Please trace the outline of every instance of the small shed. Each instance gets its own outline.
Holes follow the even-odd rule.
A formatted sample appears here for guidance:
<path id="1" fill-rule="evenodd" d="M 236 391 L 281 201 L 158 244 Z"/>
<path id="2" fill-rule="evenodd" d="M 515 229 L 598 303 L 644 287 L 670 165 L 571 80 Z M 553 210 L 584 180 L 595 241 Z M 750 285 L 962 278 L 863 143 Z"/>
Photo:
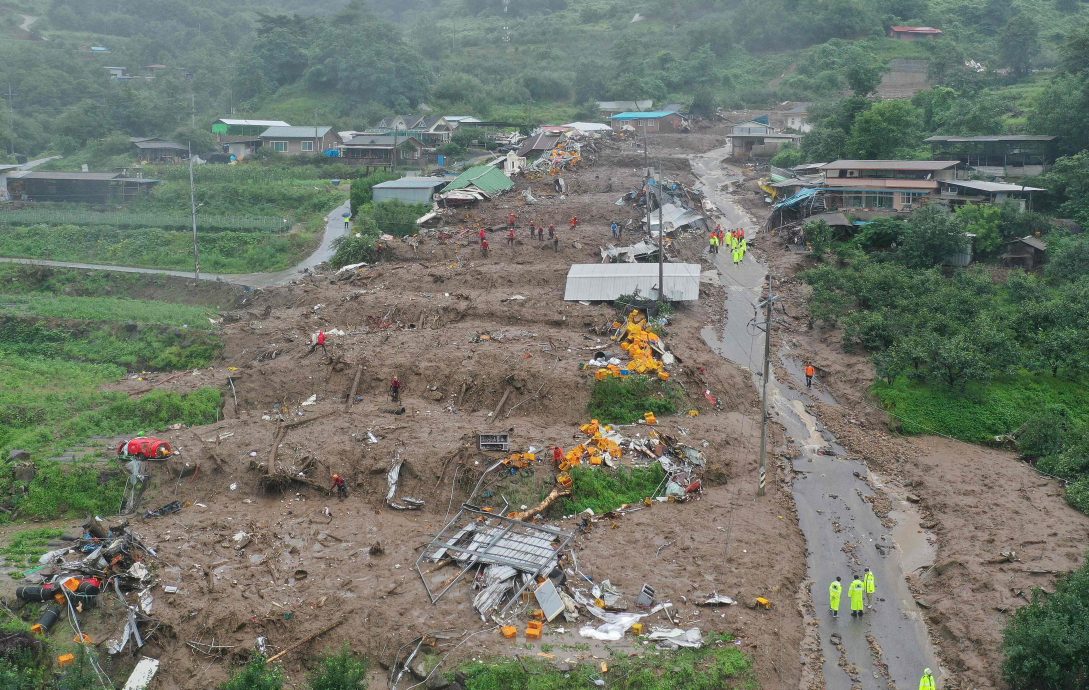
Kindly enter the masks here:
<path id="1" fill-rule="evenodd" d="M 564 297 L 564 301 L 613 301 L 621 296 L 636 293 L 649 298 L 657 298 L 659 265 L 655 263 L 625 263 L 597 264 L 576 264 L 571 266 L 567 278 Z M 662 267 L 665 286 L 664 297 L 671 301 L 696 301 L 699 296 L 700 264 L 667 263 Z"/>
<path id="2" fill-rule="evenodd" d="M 394 200 L 414 204 L 431 204 L 433 195 L 450 181 L 446 178 L 436 177 L 405 177 L 400 179 L 381 183 L 373 187 L 373 202 L 378 203 Z"/>
<path id="3" fill-rule="evenodd" d="M 1047 243 L 1038 237 L 1028 236 L 1008 242 L 1006 251 L 1001 257 L 1004 265 L 1012 267 L 1018 267 L 1028 270 L 1034 270 L 1042 265 L 1046 260 Z"/>

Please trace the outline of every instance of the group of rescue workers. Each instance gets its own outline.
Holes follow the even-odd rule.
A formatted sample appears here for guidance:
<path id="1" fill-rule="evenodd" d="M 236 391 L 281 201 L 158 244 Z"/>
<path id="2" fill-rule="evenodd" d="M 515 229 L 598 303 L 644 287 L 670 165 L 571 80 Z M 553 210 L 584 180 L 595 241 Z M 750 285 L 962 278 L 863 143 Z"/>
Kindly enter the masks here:
<path id="1" fill-rule="evenodd" d="M 856 574 L 848 587 L 848 596 L 852 618 L 861 619 L 867 609 L 874 610 L 876 588 L 875 575 L 868 567 L 861 578 Z M 829 604 L 832 618 L 838 618 L 843 590 L 842 577 L 837 577 L 830 584 L 828 589 L 829 597 Z M 931 669 L 925 668 L 919 684 L 919 690 L 937 690 L 937 684 Z M 808 370 L 812 365 L 807 365 Z"/>
<path id="2" fill-rule="evenodd" d="M 722 229 L 721 225 L 716 225 L 715 229 L 711 231 L 709 239 L 709 253 L 718 254 L 723 245 L 731 248 L 733 265 L 738 265 L 743 261 L 748 249 L 748 245 L 744 228 L 738 228 L 727 232 Z"/>

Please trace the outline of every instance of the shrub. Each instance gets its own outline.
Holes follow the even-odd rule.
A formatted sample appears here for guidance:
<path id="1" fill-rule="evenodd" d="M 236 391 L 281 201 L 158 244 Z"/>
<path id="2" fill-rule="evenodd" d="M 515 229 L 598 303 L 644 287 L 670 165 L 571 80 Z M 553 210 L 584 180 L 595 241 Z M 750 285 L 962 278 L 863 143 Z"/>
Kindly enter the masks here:
<path id="1" fill-rule="evenodd" d="M 336 653 L 323 657 L 319 662 L 319 666 L 310 674 L 309 679 L 310 690 L 364 690 L 368 687 L 367 674 L 367 663 L 363 658 L 354 654 L 346 644 Z"/>
<path id="2" fill-rule="evenodd" d="M 561 503 L 561 512 L 568 514 L 578 513 L 589 508 L 599 515 L 616 509 L 625 504 L 637 503 L 648 497 L 654 496 L 665 477 L 665 472 L 657 462 L 644 468 L 621 468 L 615 471 L 600 467 L 576 467 L 572 469 L 571 476 L 573 481 L 572 496 Z"/>
<path id="3" fill-rule="evenodd" d="M 674 387 L 669 384 L 647 376 L 610 377 L 600 381 L 595 381 L 589 404 L 589 412 L 592 417 L 608 424 L 633 424 L 643 417 L 644 413 L 649 411 L 659 415 L 676 413 L 678 395 Z"/>
<path id="4" fill-rule="evenodd" d="M 1086 624 L 1086 617 L 1089 610 L 1089 563 L 1058 581 L 1054 594 L 1047 595 L 1041 588 L 1033 590 L 1031 603 L 1018 610 L 1004 632 L 1004 678 L 1016 690 L 1075 690 L 1089 687 L 1089 628 Z"/>
<path id="5" fill-rule="evenodd" d="M 285 678 L 282 669 L 278 666 L 269 666 L 265 657 L 260 655 L 256 655 L 228 681 L 220 686 L 220 690 L 282 690 Z"/>

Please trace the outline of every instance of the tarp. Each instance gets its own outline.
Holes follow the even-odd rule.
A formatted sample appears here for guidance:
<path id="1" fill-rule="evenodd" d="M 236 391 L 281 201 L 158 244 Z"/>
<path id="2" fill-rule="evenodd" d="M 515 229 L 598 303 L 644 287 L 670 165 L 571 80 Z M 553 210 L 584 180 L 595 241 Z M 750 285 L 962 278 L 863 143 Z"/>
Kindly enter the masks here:
<path id="1" fill-rule="evenodd" d="M 673 230 L 678 230 L 697 223 L 705 219 L 701 213 L 671 203 L 667 203 L 662 205 L 662 219 L 667 233 Z M 658 227 L 658 211 L 650 211 L 650 228 L 655 235 Z"/>
<path id="2" fill-rule="evenodd" d="M 773 205 L 773 209 L 786 208 L 792 208 L 815 196 L 820 190 L 810 188 L 806 188 L 800 190 L 791 196 Z"/>
<path id="3" fill-rule="evenodd" d="M 444 193 L 467 188 L 474 187 L 492 196 L 511 189 L 515 186 L 501 171 L 489 165 L 483 165 L 469 168 L 443 188 Z"/>
<path id="4" fill-rule="evenodd" d="M 611 127 L 607 124 L 590 122 L 572 122 L 564 126 L 584 132 L 611 131 Z"/>

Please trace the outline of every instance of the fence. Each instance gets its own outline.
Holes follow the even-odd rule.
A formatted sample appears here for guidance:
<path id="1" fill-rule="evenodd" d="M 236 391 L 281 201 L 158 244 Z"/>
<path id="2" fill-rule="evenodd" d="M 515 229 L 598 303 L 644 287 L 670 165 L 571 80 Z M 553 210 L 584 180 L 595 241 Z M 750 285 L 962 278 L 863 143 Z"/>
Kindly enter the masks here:
<path id="1" fill-rule="evenodd" d="M 171 214 L 119 212 L 99 212 L 86 210 L 68 209 L 25 208 L 0 211 L 0 226 L 29 225 L 64 225 L 87 226 L 106 225 L 120 227 L 187 229 L 192 227 L 192 217 L 187 214 Z M 256 217 L 225 215 L 197 214 L 198 227 L 202 230 L 212 231 L 217 230 L 271 232 L 284 232 L 290 228 L 290 223 L 279 217 Z"/>

